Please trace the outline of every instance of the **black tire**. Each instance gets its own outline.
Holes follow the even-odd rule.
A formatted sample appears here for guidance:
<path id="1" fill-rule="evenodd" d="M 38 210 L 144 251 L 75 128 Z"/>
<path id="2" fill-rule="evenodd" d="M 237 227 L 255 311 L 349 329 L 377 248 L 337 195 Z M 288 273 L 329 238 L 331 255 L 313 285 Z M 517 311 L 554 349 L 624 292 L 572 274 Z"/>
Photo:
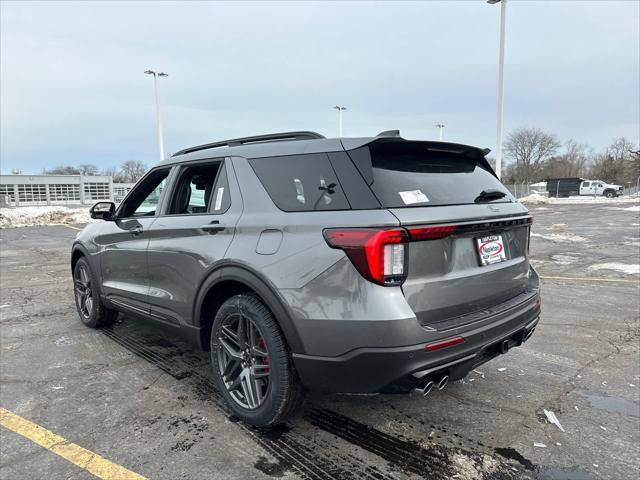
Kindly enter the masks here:
<path id="1" fill-rule="evenodd" d="M 95 280 L 95 277 L 88 263 L 85 258 L 80 258 L 75 264 L 73 273 L 74 287 L 74 297 L 77 310 L 81 321 L 87 326 L 91 328 L 97 328 L 110 325 L 114 322 L 118 314 L 116 311 L 106 308 L 101 301 Z"/>
<path id="2" fill-rule="evenodd" d="M 232 297 L 225 301 L 216 314 L 211 331 L 210 346 L 211 361 L 216 384 L 234 414 L 242 420 L 257 427 L 271 427 L 283 422 L 297 411 L 304 401 L 304 390 L 293 367 L 288 347 L 277 323 L 272 314 L 259 298 L 250 294 L 240 294 Z M 250 333 L 242 335 L 242 328 Z"/>
<path id="3" fill-rule="evenodd" d="M 615 196 L 615 192 L 611 190 L 608 190 L 604 192 L 605 197 L 608 198 L 613 198 Z"/>

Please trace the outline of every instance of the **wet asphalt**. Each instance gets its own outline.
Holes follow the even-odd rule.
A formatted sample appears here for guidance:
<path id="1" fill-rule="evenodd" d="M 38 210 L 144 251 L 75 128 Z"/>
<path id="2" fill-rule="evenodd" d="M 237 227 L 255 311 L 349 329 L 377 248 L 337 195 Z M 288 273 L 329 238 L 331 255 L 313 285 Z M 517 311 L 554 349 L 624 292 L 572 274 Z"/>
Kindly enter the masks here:
<path id="1" fill-rule="evenodd" d="M 122 466 L 153 479 L 255 478 L 350 479 L 456 478 L 461 479 L 637 479 L 640 457 L 640 276 L 628 270 L 640 264 L 640 213 L 628 210 L 629 204 L 530 206 L 534 219 L 531 258 L 543 279 L 542 321 L 531 340 L 477 369 L 466 378 L 424 398 L 420 395 L 334 395 L 309 398 L 302 413 L 280 428 L 265 432 L 245 425 L 229 414 L 211 380 L 207 356 L 139 321 L 121 315 L 115 326 L 95 331 L 82 326 L 74 309 L 68 250 L 77 231 L 67 226 L 31 227 L 0 230 L 0 405 Z M 0 479 L 83 479 L 96 477 L 0 426 Z M 546 420 L 544 409 L 554 411 L 565 432 Z"/>

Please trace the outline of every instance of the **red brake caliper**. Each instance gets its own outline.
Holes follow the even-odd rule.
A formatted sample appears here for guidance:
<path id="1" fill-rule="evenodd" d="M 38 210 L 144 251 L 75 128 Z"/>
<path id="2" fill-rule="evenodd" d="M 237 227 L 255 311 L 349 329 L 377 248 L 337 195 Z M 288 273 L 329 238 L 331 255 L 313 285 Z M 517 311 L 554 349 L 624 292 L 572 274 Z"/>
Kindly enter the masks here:
<path id="1" fill-rule="evenodd" d="M 258 342 L 258 346 L 261 350 L 267 352 L 266 343 L 263 338 L 260 338 Z M 267 356 L 265 357 L 260 357 L 261 359 L 261 364 L 265 365 L 269 365 L 269 357 Z M 270 370 L 266 369 L 267 373 Z"/>

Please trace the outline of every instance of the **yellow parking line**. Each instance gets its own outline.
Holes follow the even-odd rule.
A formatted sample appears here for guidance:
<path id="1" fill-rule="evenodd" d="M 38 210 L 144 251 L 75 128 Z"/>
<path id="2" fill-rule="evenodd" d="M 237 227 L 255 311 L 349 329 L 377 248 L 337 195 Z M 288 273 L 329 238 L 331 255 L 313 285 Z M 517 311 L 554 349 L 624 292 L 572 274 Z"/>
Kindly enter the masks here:
<path id="1" fill-rule="evenodd" d="M 108 480 L 146 480 L 146 478 L 121 466 L 111 462 L 103 457 L 71 442 L 56 434 L 9 411 L 0 406 L 0 425 L 26 438 L 96 476 L 101 479 Z"/>
<path id="2" fill-rule="evenodd" d="M 540 279 L 559 280 L 582 281 L 604 282 L 621 283 L 639 283 L 640 280 L 617 279 L 598 277 L 575 277 L 553 276 L 542 276 L 541 274 Z"/>
<path id="3" fill-rule="evenodd" d="M 75 227 L 67 224 L 63 224 L 63 226 L 64 226 L 71 229 L 78 230 L 82 230 L 82 228 Z"/>

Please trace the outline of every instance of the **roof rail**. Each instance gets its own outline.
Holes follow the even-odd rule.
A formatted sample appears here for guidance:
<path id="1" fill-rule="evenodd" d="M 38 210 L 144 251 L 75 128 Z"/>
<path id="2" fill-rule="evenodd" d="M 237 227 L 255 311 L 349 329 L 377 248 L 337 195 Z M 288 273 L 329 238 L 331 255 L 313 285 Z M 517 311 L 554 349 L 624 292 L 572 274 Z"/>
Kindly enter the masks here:
<path id="1" fill-rule="evenodd" d="M 250 144 L 286 141 L 306 140 L 315 139 L 324 139 L 324 136 L 315 132 L 307 131 L 300 131 L 296 132 L 286 132 L 245 137 L 215 142 L 187 148 L 174 153 L 172 156 L 173 157 L 193 152 L 208 149 L 222 147 L 230 147 Z"/>

